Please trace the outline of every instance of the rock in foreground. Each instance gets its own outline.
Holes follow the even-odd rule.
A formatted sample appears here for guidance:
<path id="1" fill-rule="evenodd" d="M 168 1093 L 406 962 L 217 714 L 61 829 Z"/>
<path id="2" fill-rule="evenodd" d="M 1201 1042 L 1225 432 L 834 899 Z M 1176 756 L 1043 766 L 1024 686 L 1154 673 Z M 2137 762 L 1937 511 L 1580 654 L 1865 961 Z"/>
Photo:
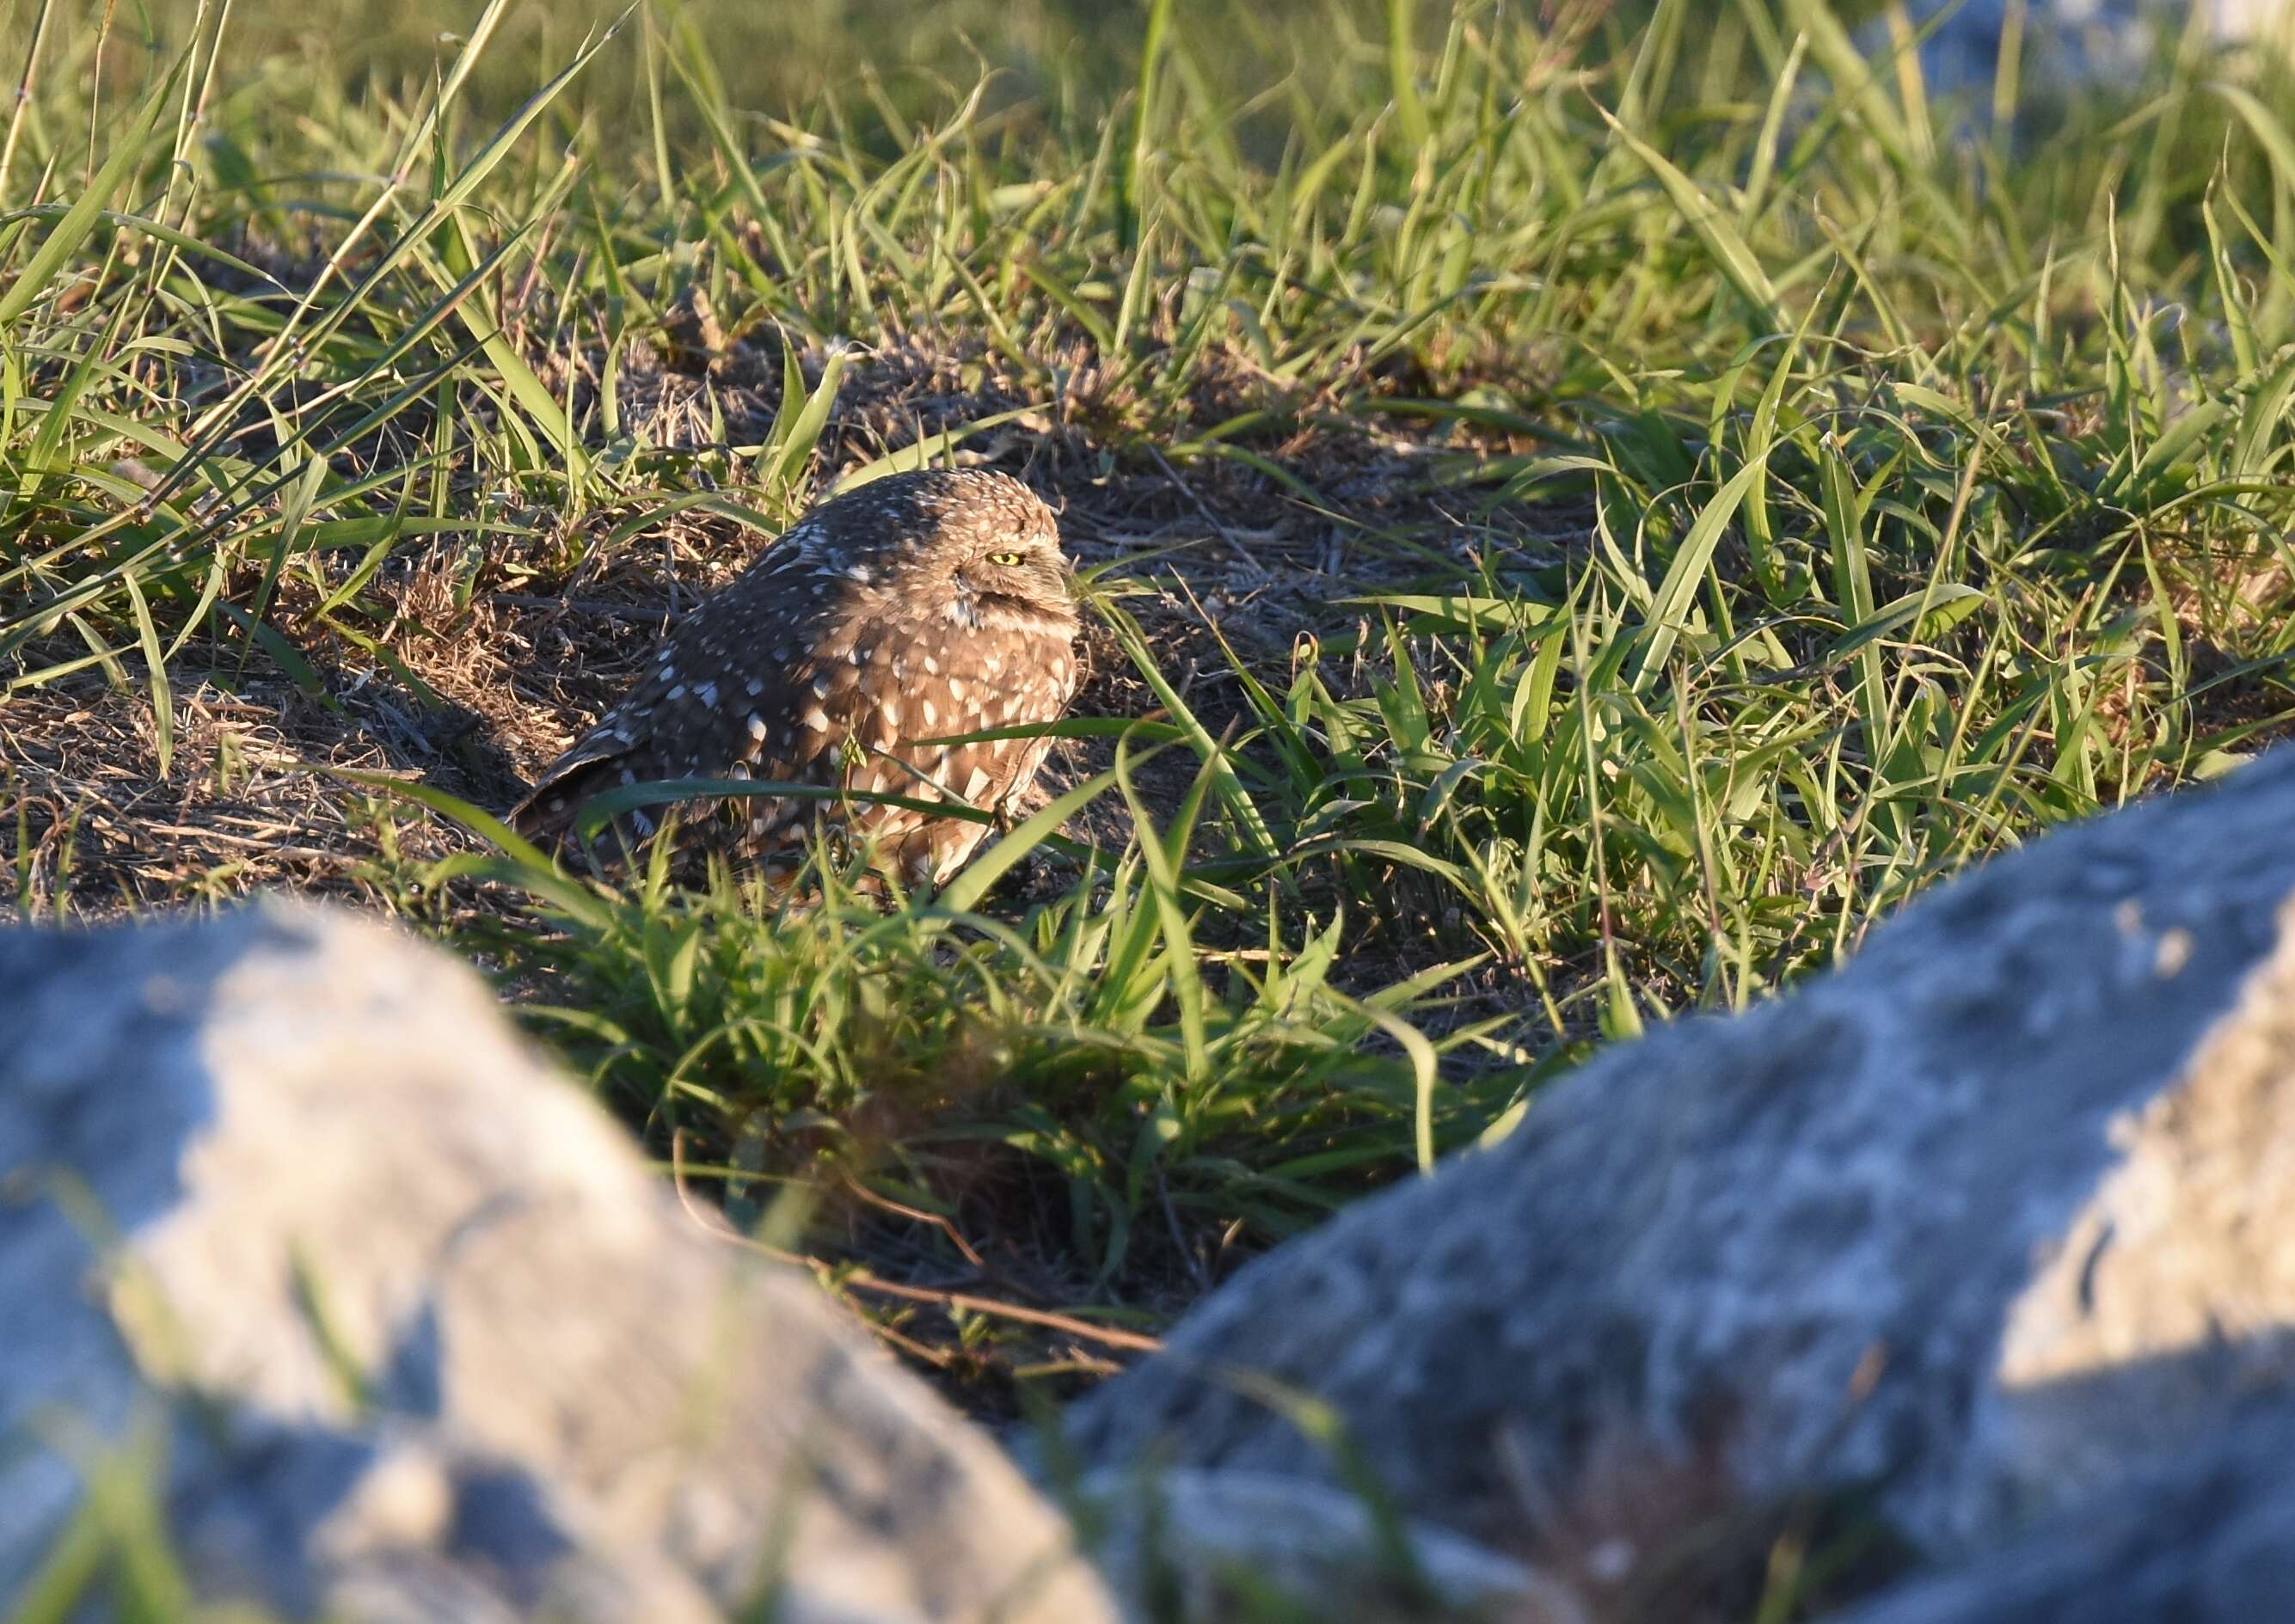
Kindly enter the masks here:
<path id="1" fill-rule="evenodd" d="M 1541 1097 L 1509 1140 L 1350 1211 L 1247 1269 L 1184 1321 L 1164 1351 L 1073 1410 L 1069 1438 L 1087 1465 L 1113 1469 L 1149 1454 L 1187 1467 L 1335 1482 L 1332 1459 L 1265 1401 L 1270 1380 L 1330 1405 L 1401 1511 L 1516 1550 L 1580 1522 L 1598 1487 L 1706 1469 L 1740 1502 L 1857 1481 L 1877 1486 L 1894 1524 L 1934 1556 L 2001 1542 L 2049 1511 L 2129 1481 L 2254 1406 L 2287 1410 L 2295 1293 L 2295 751 L 2281 751 L 2228 779 L 2052 835 L 1942 887 L 1883 927 L 1850 965 L 1737 1020 L 1688 1020 L 1606 1054 Z"/>
<path id="2" fill-rule="evenodd" d="M 2169 1464 L 2054 1518 L 1997 1553 L 1935 1578 L 1908 1585 L 1837 1620 L 1836 1624 L 2249 1624 L 2285 1617 L 2295 1591 L 2295 1429 L 2282 1414 L 2250 1430 L 2233 1425 Z"/>
<path id="3" fill-rule="evenodd" d="M 64 1559 L 86 1468 L 141 1415 L 165 1420 L 167 1506 L 177 1550 L 199 1593 L 350 1620 L 705 1620 L 774 1587 L 786 1620 L 1107 1620 L 1115 1613 L 1097 1579 L 1068 1550 L 1068 1528 L 993 1448 L 843 1321 L 809 1280 L 751 1261 L 687 1220 L 617 1126 L 527 1051 L 470 971 L 381 927 L 304 910 L 262 909 L 195 926 L 0 934 L 0 1598 L 19 1597 L 43 1563 Z"/>

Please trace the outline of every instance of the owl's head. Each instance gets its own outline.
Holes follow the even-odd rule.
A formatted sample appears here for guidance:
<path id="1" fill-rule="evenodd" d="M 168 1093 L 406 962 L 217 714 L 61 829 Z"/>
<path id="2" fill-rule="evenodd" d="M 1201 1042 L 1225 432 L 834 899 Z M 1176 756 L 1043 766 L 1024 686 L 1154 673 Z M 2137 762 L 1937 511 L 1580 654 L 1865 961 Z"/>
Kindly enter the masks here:
<path id="1" fill-rule="evenodd" d="M 1077 622 L 1071 573 L 1052 511 L 1027 486 L 1008 475 L 986 469 L 929 469 L 884 477 L 825 502 L 809 517 L 826 561 L 883 603 L 917 616 L 937 614 L 960 625 L 1041 632 L 1073 632 Z"/>

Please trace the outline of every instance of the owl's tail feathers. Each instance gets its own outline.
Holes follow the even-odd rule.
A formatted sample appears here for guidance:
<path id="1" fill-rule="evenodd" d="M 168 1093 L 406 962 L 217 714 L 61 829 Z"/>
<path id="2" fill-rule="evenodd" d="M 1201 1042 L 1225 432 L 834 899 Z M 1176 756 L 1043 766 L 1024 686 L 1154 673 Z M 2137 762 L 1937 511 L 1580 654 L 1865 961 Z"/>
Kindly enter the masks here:
<path id="1" fill-rule="evenodd" d="M 524 797 L 504 815 L 513 831 L 547 853 L 563 853 L 576 845 L 576 825 L 588 800 L 618 779 L 607 762 L 594 758 L 558 763 L 545 771 Z M 649 834 L 653 820 L 642 812 L 632 812 L 622 820 L 632 826 L 625 833 Z M 614 828 L 600 829 L 596 845 L 608 851 L 616 845 Z"/>
<path id="2" fill-rule="evenodd" d="M 561 794 L 560 787 L 547 780 L 535 786 L 503 816 L 511 831 L 547 852 L 559 847 L 572 830 L 579 803 Z"/>

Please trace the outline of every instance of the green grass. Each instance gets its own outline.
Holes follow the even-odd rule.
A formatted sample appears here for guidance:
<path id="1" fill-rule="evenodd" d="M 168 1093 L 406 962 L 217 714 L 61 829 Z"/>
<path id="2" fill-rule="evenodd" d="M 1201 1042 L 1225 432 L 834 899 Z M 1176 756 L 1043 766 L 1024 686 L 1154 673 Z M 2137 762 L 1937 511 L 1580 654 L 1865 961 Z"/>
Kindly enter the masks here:
<path id="1" fill-rule="evenodd" d="M 400 910 L 479 958 L 599 1092 L 746 1220 L 802 1187 L 822 1265 L 1150 1333 L 1239 1257 L 1516 1120 L 1548 1077 L 1652 1022 L 1758 999 L 1853 948 L 1867 925 L 1940 875 L 2045 828 L 2230 765 L 2295 717 L 2288 404 L 2295 391 L 2295 154 L 2283 74 L 2184 46 L 2127 94 L 2067 109 L 1992 88 L 2015 121 L 1972 126 L 1895 60 L 1867 64 L 1824 4 L 1349 5 L 951 8 L 919 31 L 832 28 L 833 7 L 640 9 L 589 37 L 527 7 L 420 13 L 373 35 L 323 7 L 135 13 L 61 1 L 8 20 L 34 91 L 0 160 L 0 639 L 12 883 L 22 914 L 105 914 L 306 882 Z M 869 900 L 826 854 L 814 898 L 776 903 L 724 873 L 698 886 L 561 875 L 485 827 L 544 746 L 612 692 L 663 617 L 842 477 L 945 455 L 995 458 L 1063 499 L 1090 581 L 1100 676 L 1074 725 L 1074 793 L 939 895 Z M 672 447 L 625 420 L 614 379 L 646 373 L 692 288 L 762 356 L 757 411 Z M 984 1406 L 1100 1367 L 1091 1340 L 911 1302 L 883 1324 Z"/>

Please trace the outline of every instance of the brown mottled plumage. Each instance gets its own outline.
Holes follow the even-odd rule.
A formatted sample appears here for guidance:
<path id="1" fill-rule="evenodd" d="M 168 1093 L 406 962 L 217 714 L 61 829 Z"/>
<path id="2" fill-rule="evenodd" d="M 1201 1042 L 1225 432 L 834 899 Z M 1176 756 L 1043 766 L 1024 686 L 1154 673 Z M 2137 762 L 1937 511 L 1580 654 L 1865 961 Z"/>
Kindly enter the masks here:
<path id="1" fill-rule="evenodd" d="M 985 470 L 929 470 L 884 477 L 817 506 L 733 581 L 680 622 L 626 697 L 546 771 L 510 818 L 522 834 L 546 844 L 564 840 L 585 799 L 621 784 L 683 778 L 749 778 L 880 791 L 1001 812 L 1031 785 L 1050 745 L 1044 738 L 942 745 L 929 739 L 1058 720 L 1074 693 L 1076 613 L 1053 514 L 1015 478 Z M 856 836 L 872 836 L 912 882 L 943 882 L 974 853 L 986 827 L 870 802 L 750 797 L 685 804 L 680 815 L 697 837 L 746 861 L 795 861 L 817 816 Z M 641 810 L 630 815 L 634 834 L 650 835 L 658 820 Z"/>

